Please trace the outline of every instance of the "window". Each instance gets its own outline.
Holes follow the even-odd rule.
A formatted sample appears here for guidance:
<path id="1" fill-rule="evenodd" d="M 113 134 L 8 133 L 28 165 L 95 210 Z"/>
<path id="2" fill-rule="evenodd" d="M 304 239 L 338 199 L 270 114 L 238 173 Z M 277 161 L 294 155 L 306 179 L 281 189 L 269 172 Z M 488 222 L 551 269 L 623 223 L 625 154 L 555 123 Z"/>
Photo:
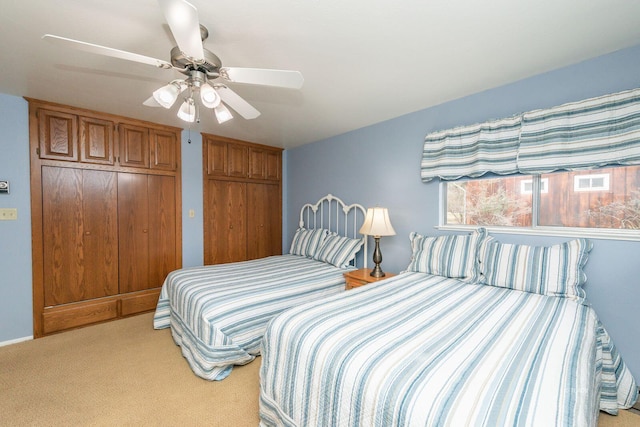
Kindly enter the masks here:
<path id="1" fill-rule="evenodd" d="M 532 194 L 533 190 L 533 179 L 524 179 L 520 181 L 521 186 L 520 190 L 522 194 Z M 549 179 L 545 178 L 540 180 L 540 193 L 548 193 L 548 180 Z"/>
<path id="2" fill-rule="evenodd" d="M 609 174 L 598 174 L 596 175 L 580 175 L 574 177 L 574 191 L 604 191 L 609 190 Z"/>
<path id="3" fill-rule="evenodd" d="M 551 227 L 628 230 L 640 230 L 640 166 L 627 166 L 576 172 L 558 172 L 540 175 L 512 175 L 504 177 L 443 182 L 443 225 L 473 225 L 528 228 Z"/>

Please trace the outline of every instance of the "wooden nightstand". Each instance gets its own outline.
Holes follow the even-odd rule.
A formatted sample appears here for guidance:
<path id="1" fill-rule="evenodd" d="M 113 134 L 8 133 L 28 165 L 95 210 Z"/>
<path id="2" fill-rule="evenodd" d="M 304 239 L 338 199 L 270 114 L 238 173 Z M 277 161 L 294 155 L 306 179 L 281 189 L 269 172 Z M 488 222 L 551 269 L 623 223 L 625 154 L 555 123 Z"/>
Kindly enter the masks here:
<path id="1" fill-rule="evenodd" d="M 386 272 L 384 277 L 378 278 L 373 277 L 370 275 L 371 269 L 368 268 L 364 269 L 355 270 L 344 273 L 344 275 L 346 282 L 345 289 L 347 290 L 351 289 L 382 280 L 395 276 L 396 275 L 392 273 Z"/>

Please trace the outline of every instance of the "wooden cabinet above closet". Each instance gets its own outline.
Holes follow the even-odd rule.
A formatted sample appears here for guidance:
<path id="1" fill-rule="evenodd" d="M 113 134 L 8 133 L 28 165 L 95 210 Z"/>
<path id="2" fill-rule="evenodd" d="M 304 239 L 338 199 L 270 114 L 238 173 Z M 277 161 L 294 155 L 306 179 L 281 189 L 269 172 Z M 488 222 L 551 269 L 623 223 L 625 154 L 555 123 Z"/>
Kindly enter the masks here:
<path id="1" fill-rule="evenodd" d="M 212 135 L 203 134 L 204 218 L 204 264 L 215 264 L 240 261 L 281 254 L 282 248 L 282 220 L 281 149 Z"/>
<path id="2" fill-rule="evenodd" d="M 162 283 L 169 272 L 182 266 L 181 213 L 180 129 L 28 98 L 30 131 L 34 325 L 34 336 L 39 337 L 54 332 L 151 310 L 155 308 Z"/>

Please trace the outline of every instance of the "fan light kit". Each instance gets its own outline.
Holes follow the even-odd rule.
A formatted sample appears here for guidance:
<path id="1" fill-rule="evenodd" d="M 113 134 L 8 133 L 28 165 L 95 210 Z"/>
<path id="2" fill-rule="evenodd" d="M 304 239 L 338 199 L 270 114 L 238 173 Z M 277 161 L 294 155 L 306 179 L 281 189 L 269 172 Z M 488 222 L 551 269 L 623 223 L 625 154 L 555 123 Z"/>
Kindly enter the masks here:
<path id="1" fill-rule="evenodd" d="M 177 79 L 158 89 L 142 104 L 152 107 L 162 107 L 169 109 L 174 106 L 183 93 L 184 95 L 176 116 L 187 122 L 200 121 L 200 105 L 212 110 L 217 120 L 221 124 L 234 118 L 227 105 L 245 119 L 254 119 L 261 113 L 224 84 L 213 81 L 220 79 L 233 83 L 243 83 L 299 89 L 304 81 L 301 73 L 297 71 L 230 67 L 223 67 L 220 59 L 202 46 L 208 35 L 208 31 L 204 26 L 200 25 L 196 8 L 185 0 L 158 0 L 177 44 L 170 52 L 171 63 L 166 61 L 112 48 L 48 34 L 44 35 L 43 39 L 58 44 L 93 53 L 146 64 L 160 68 L 176 70 L 187 77 L 183 79 Z"/>

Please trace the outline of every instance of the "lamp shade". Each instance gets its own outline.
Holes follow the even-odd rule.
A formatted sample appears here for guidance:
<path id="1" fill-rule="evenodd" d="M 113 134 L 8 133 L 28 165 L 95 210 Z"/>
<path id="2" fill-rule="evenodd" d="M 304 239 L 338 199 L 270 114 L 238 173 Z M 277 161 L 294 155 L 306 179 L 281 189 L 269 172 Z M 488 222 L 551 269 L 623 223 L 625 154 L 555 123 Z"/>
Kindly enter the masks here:
<path id="1" fill-rule="evenodd" d="M 167 109 L 171 107 L 175 102 L 181 90 L 180 86 L 172 82 L 160 88 L 153 92 L 153 98 L 162 106 Z"/>
<path id="2" fill-rule="evenodd" d="M 220 125 L 221 124 L 233 118 L 233 117 L 231 113 L 226 107 L 224 104 L 220 102 L 214 109 L 215 115 Z"/>
<path id="3" fill-rule="evenodd" d="M 192 98 L 187 98 L 182 105 L 178 111 L 177 116 L 181 119 L 188 122 L 194 122 L 196 114 L 195 103 Z"/>
<path id="4" fill-rule="evenodd" d="M 394 229 L 390 221 L 387 208 L 375 207 L 377 208 L 368 208 L 366 214 L 365 220 L 359 232 L 364 235 L 381 236 L 390 236 L 396 234 Z"/>

